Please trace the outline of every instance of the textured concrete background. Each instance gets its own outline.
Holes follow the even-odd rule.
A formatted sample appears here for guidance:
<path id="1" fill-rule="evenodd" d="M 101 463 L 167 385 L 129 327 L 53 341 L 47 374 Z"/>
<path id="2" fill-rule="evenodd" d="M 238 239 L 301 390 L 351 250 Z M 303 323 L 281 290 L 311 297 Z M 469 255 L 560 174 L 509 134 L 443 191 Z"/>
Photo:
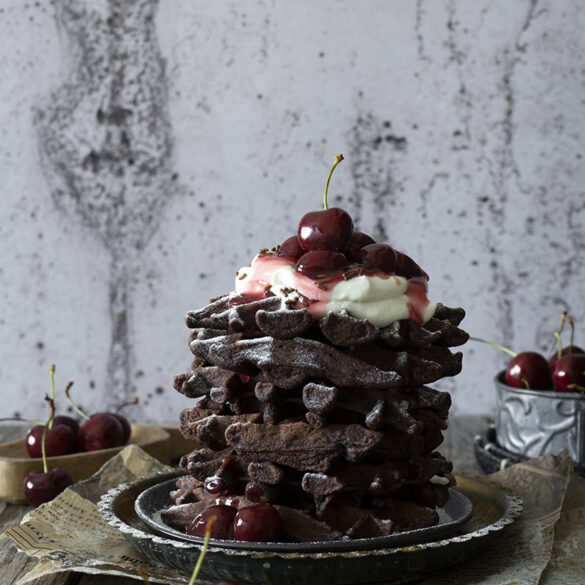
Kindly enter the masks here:
<path id="1" fill-rule="evenodd" d="M 292 234 L 302 213 L 320 207 L 324 182 L 335 153 L 347 157 L 332 179 L 332 202 L 348 209 L 360 229 L 410 254 L 431 274 L 430 297 L 468 311 L 464 326 L 474 335 L 498 341 L 518 350 L 548 348 L 562 310 L 569 309 L 578 325 L 577 341 L 585 345 L 585 171 L 583 166 L 585 127 L 585 7 L 577 0 L 402 0 L 305 2 L 156 0 L 3 0 L 0 4 L 1 71 L 0 98 L 0 166 L 2 173 L 0 220 L 0 383 L 3 415 L 41 416 L 50 363 L 57 363 L 58 396 L 68 380 L 75 380 L 74 397 L 89 410 L 113 405 L 137 393 L 142 400 L 133 419 L 174 420 L 187 401 L 171 389 L 172 375 L 186 370 L 190 362 L 183 313 L 232 288 L 234 272 L 261 247 L 272 246 Z M 452 392 L 456 412 L 488 412 L 494 409 L 493 374 L 505 364 L 506 356 L 486 346 L 468 343 L 462 375 L 441 385 Z"/>

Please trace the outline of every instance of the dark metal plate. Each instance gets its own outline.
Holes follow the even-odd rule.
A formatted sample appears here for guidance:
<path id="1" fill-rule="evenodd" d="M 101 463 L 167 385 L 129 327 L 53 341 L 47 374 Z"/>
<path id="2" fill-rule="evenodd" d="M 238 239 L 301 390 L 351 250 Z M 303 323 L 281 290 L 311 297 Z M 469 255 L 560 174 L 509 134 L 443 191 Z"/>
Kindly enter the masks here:
<path id="1" fill-rule="evenodd" d="M 442 509 L 438 510 L 440 518 L 438 525 L 426 528 L 397 533 L 382 537 L 338 541 L 318 542 L 286 543 L 281 542 L 257 543 L 215 539 L 211 543 L 230 549 L 238 549 L 260 551 L 299 552 L 350 551 L 370 549 L 374 546 L 381 548 L 406 546 L 439 540 L 456 533 L 459 526 L 466 522 L 472 515 L 473 510 L 471 501 L 461 492 L 452 490 L 447 505 Z M 173 504 L 169 496 L 170 491 L 175 489 L 176 478 L 152 486 L 141 493 L 136 499 L 135 510 L 139 518 L 157 533 L 196 544 L 203 544 L 203 538 L 189 535 L 166 524 L 161 517 L 161 512 Z"/>
<path id="2" fill-rule="evenodd" d="M 377 539 L 369 539 L 371 545 L 361 550 L 301 551 L 298 547 L 291 551 L 261 551 L 251 548 L 241 549 L 227 548 L 216 541 L 209 547 L 199 577 L 213 581 L 229 580 L 243 584 L 288 585 L 315 583 L 322 585 L 349 585 L 398 584 L 412 582 L 472 558 L 476 554 L 507 525 L 513 522 L 521 513 L 522 501 L 508 490 L 486 479 L 460 473 L 456 476 L 458 484 L 457 490 L 466 496 L 472 503 L 473 513 L 470 519 L 458 528 L 457 534 L 433 542 L 392 547 L 380 546 Z M 166 473 L 150 476 L 129 484 L 123 484 L 111 490 L 101 498 L 99 507 L 107 523 L 118 528 L 135 547 L 147 556 L 185 575 L 191 574 L 202 547 L 197 544 L 158 535 L 138 517 L 134 507 L 137 497 L 148 488 L 178 476 Z"/>

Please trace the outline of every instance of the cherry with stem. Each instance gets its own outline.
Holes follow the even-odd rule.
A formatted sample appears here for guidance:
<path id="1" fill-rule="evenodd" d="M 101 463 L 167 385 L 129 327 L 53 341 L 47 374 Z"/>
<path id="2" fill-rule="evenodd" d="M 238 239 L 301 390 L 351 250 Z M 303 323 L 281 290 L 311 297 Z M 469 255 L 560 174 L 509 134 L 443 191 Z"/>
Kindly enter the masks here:
<path id="1" fill-rule="evenodd" d="M 547 360 L 542 354 L 535 352 L 525 352 L 517 353 L 502 345 L 476 337 L 470 337 L 472 340 L 487 344 L 507 353 L 513 357 L 508 364 L 505 374 L 505 381 L 507 385 L 518 388 L 537 390 L 552 390 L 553 386 L 550 369 Z"/>
<path id="2" fill-rule="evenodd" d="M 320 211 L 309 212 L 302 217 L 298 225 L 297 237 L 300 248 L 305 252 L 316 250 L 325 250 L 343 252 L 349 248 L 354 230 L 351 216 L 345 211 L 337 207 L 329 208 L 327 202 L 327 197 L 330 180 L 334 170 L 343 159 L 343 155 L 339 154 L 335 158 L 333 165 L 327 178 L 324 194 L 324 209 Z"/>
<path id="3" fill-rule="evenodd" d="M 553 383 L 556 391 L 564 393 L 578 391 L 585 392 L 585 354 L 579 351 L 573 352 L 566 352 L 567 347 L 563 350 L 560 332 L 555 332 L 555 337 L 558 343 L 558 352 L 554 355 L 555 361 L 549 360 L 553 364 L 552 375 Z M 573 347 L 571 337 L 571 344 L 568 349 L 571 350 Z M 569 316 L 567 320 L 572 324 Z"/>
<path id="4" fill-rule="evenodd" d="M 119 447 L 124 445 L 129 435 L 128 429 L 125 429 L 125 425 L 121 422 L 122 416 L 118 414 L 106 412 L 99 412 L 89 416 L 76 405 L 71 398 L 70 393 L 70 389 L 73 384 L 71 381 L 66 388 L 65 393 L 68 401 L 74 409 L 85 421 L 79 429 L 78 438 L 79 447 L 81 451 L 91 451 Z"/>
<path id="5" fill-rule="evenodd" d="M 31 427 L 27 433 L 25 441 L 26 448 L 30 457 L 37 458 L 41 457 L 42 443 L 44 437 L 45 452 L 47 456 L 57 456 L 70 454 L 77 451 L 77 442 L 78 422 L 67 416 L 55 416 L 54 407 L 55 402 L 54 381 L 55 365 L 51 365 L 49 369 L 50 375 L 50 386 L 51 388 L 50 399 L 52 405 L 53 411 L 48 423 L 38 423 Z"/>
<path id="6" fill-rule="evenodd" d="M 24 493 L 27 500 L 30 504 L 36 507 L 55 498 L 58 495 L 67 487 L 73 483 L 72 477 L 66 469 L 60 467 L 56 467 L 49 470 L 47 461 L 46 446 L 47 435 L 52 424 L 55 414 L 54 399 L 47 395 L 45 399 L 49 402 L 50 410 L 49 418 L 44 428 L 41 441 L 41 452 L 43 468 L 42 471 L 36 470 L 31 471 L 25 478 L 24 487 Z"/>
<path id="7" fill-rule="evenodd" d="M 559 392 L 585 392 L 585 354 L 575 353 L 563 355 L 556 363 L 553 372 L 553 381 L 555 389 Z"/>

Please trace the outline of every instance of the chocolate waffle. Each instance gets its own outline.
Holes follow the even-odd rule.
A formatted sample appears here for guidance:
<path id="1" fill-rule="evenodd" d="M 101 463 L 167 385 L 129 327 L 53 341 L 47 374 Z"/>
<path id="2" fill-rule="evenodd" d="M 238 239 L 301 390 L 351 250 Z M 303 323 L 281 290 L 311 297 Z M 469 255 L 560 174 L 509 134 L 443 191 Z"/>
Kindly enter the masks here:
<path id="1" fill-rule="evenodd" d="M 190 514 L 218 501 L 205 487 L 212 486 L 235 506 L 267 501 L 278 507 L 285 526 L 283 538 L 290 540 L 324 540 L 378 536 L 396 531 L 433 525 L 439 519 L 435 507 L 444 505 L 453 482 L 452 465 L 434 450 L 441 444 L 451 400 L 448 393 L 435 391 L 427 385 L 445 376 L 457 375 L 461 368 L 461 354 L 449 350 L 466 342 L 468 336 L 459 326 L 465 311 L 438 305 L 433 315 L 424 325 L 407 318 L 381 328 L 341 311 L 316 320 L 306 308 L 295 308 L 275 295 L 233 306 L 228 294 L 187 315 L 187 325 L 192 331 L 188 344 L 195 357 L 191 371 L 175 377 L 174 388 L 197 402 L 179 415 L 182 435 L 203 445 L 182 458 L 180 465 L 192 478 L 181 480 L 171 496 L 177 505 L 166 515 L 169 522 L 183 527 Z"/>

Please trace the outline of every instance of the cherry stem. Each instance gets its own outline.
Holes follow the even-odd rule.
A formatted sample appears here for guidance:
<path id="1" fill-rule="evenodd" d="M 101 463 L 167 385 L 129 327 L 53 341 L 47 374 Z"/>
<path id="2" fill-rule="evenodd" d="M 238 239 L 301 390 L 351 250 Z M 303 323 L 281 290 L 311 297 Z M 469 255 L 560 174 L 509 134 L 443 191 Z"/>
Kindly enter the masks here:
<path id="1" fill-rule="evenodd" d="M 209 541 L 211 534 L 211 529 L 217 518 L 217 516 L 212 516 L 208 521 L 206 525 L 205 536 L 203 547 L 200 553 L 192 575 L 188 585 L 194 585 L 203 562 L 208 546 Z"/>
<path id="2" fill-rule="evenodd" d="M 40 426 L 45 426 L 45 422 L 43 421 L 36 420 L 11 417 L 2 417 L 4 418 L 0 418 L 0 422 L 25 422 L 29 424 L 34 424 Z"/>
<path id="3" fill-rule="evenodd" d="M 48 474 L 48 467 L 46 455 L 46 436 L 48 431 L 51 428 L 55 413 L 54 401 L 53 397 L 46 395 L 45 399 L 49 404 L 50 408 L 50 412 L 49 419 L 43 430 L 42 438 L 41 443 L 41 451 L 43 466 L 43 472 Z"/>
<path id="4" fill-rule="evenodd" d="M 574 342 L 574 332 L 575 328 L 574 323 L 572 319 L 568 314 L 566 320 L 568 321 L 571 328 L 570 343 L 570 348 L 572 352 L 572 350 Z"/>
<path id="5" fill-rule="evenodd" d="M 206 526 L 204 542 L 192 575 L 188 585 L 195 585 L 196 580 L 201 567 L 208 548 L 209 541 L 211 536 L 211 529 L 217 518 L 217 516 L 212 516 L 208 521 Z M 147 585 L 151 585 L 151 584 L 147 577 L 147 569 L 145 564 L 138 567 L 137 572 L 142 578 Z"/>
<path id="6" fill-rule="evenodd" d="M 566 387 L 571 390 L 576 390 L 581 392 L 585 392 L 585 387 L 581 386 L 577 384 L 570 384 Z"/>
<path id="7" fill-rule="evenodd" d="M 69 391 L 73 384 L 72 380 L 71 383 L 70 381 L 65 389 L 65 394 L 67 398 L 68 401 L 73 408 L 83 419 L 87 421 L 90 417 L 85 414 L 73 401 L 70 396 Z"/>
<path id="8" fill-rule="evenodd" d="M 335 156 L 333 165 L 328 175 L 325 187 L 324 198 L 324 209 L 326 210 L 328 209 L 327 200 L 327 196 L 329 184 L 332 175 L 334 170 L 340 162 L 344 160 L 343 154 L 339 154 Z"/>
<path id="9" fill-rule="evenodd" d="M 136 395 L 132 400 L 121 404 L 117 407 L 116 412 L 118 413 L 124 408 L 131 405 L 135 405 L 139 403 L 139 399 Z"/>
<path id="10" fill-rule="evenodd" d="M 470 339 L 476 341 L 489 345 L 507 353 L 513 357 L 517 357 L 517 353 L 503 346 L 490 341 L 475 337 L 470 337 Z"/>
<path id="11" fill-rule="evenodd" d="M 57 367 L 53 364 L 49 367 L 50 375 L 51 393 L 51 397 L 54 401 L 55 396 L 54 391 L 54 376 L 56 368 Z"/>
<path id="12" fill-rule="evenodd" d="M 44 473 L 48 473 L 48 467 L 46 457 L 46 450 L 45 446 L 47 430 L 47 426 L 45 426 L 43 430 L 42 436 L 41 447 L 41 451 L 43 467 L 43 471 Z"/>
<path id="13" fill-rule="evenodd" d="M 553 341 L 552 345 L 548 352 L 547 351 L 547 356 L 549 356 L 553 351 L 558 342 L 557 332 L 559 336 L 562 333 L 564 326 L 565 321 L 567 317 L 567 313 L 568 312 L 564 311 L 561 315 L 561 321 L 560 326 L 558 331 L 553 334 L 555 338 Z"/>
<path id="14" fill-rule="evenodd" d="M 54 390 L 54 378 L 55 370 L 56 368 L 54 364 L 52 364 L 49 369 L 50 375 L 51 398 L 54 402 L 55 395 Z M 52 427 L 52 418 L 51 418 L 48 424 L 49 424 L 49 431 Z"/>
<path id="15" fill-rule="evenodd" d="M 557 356 L 559 360 L 562 356 L 562 342 L 560 332 L 555 332 L 554 335 L 557 341 L 558 345 L 558 352 Z"/>

